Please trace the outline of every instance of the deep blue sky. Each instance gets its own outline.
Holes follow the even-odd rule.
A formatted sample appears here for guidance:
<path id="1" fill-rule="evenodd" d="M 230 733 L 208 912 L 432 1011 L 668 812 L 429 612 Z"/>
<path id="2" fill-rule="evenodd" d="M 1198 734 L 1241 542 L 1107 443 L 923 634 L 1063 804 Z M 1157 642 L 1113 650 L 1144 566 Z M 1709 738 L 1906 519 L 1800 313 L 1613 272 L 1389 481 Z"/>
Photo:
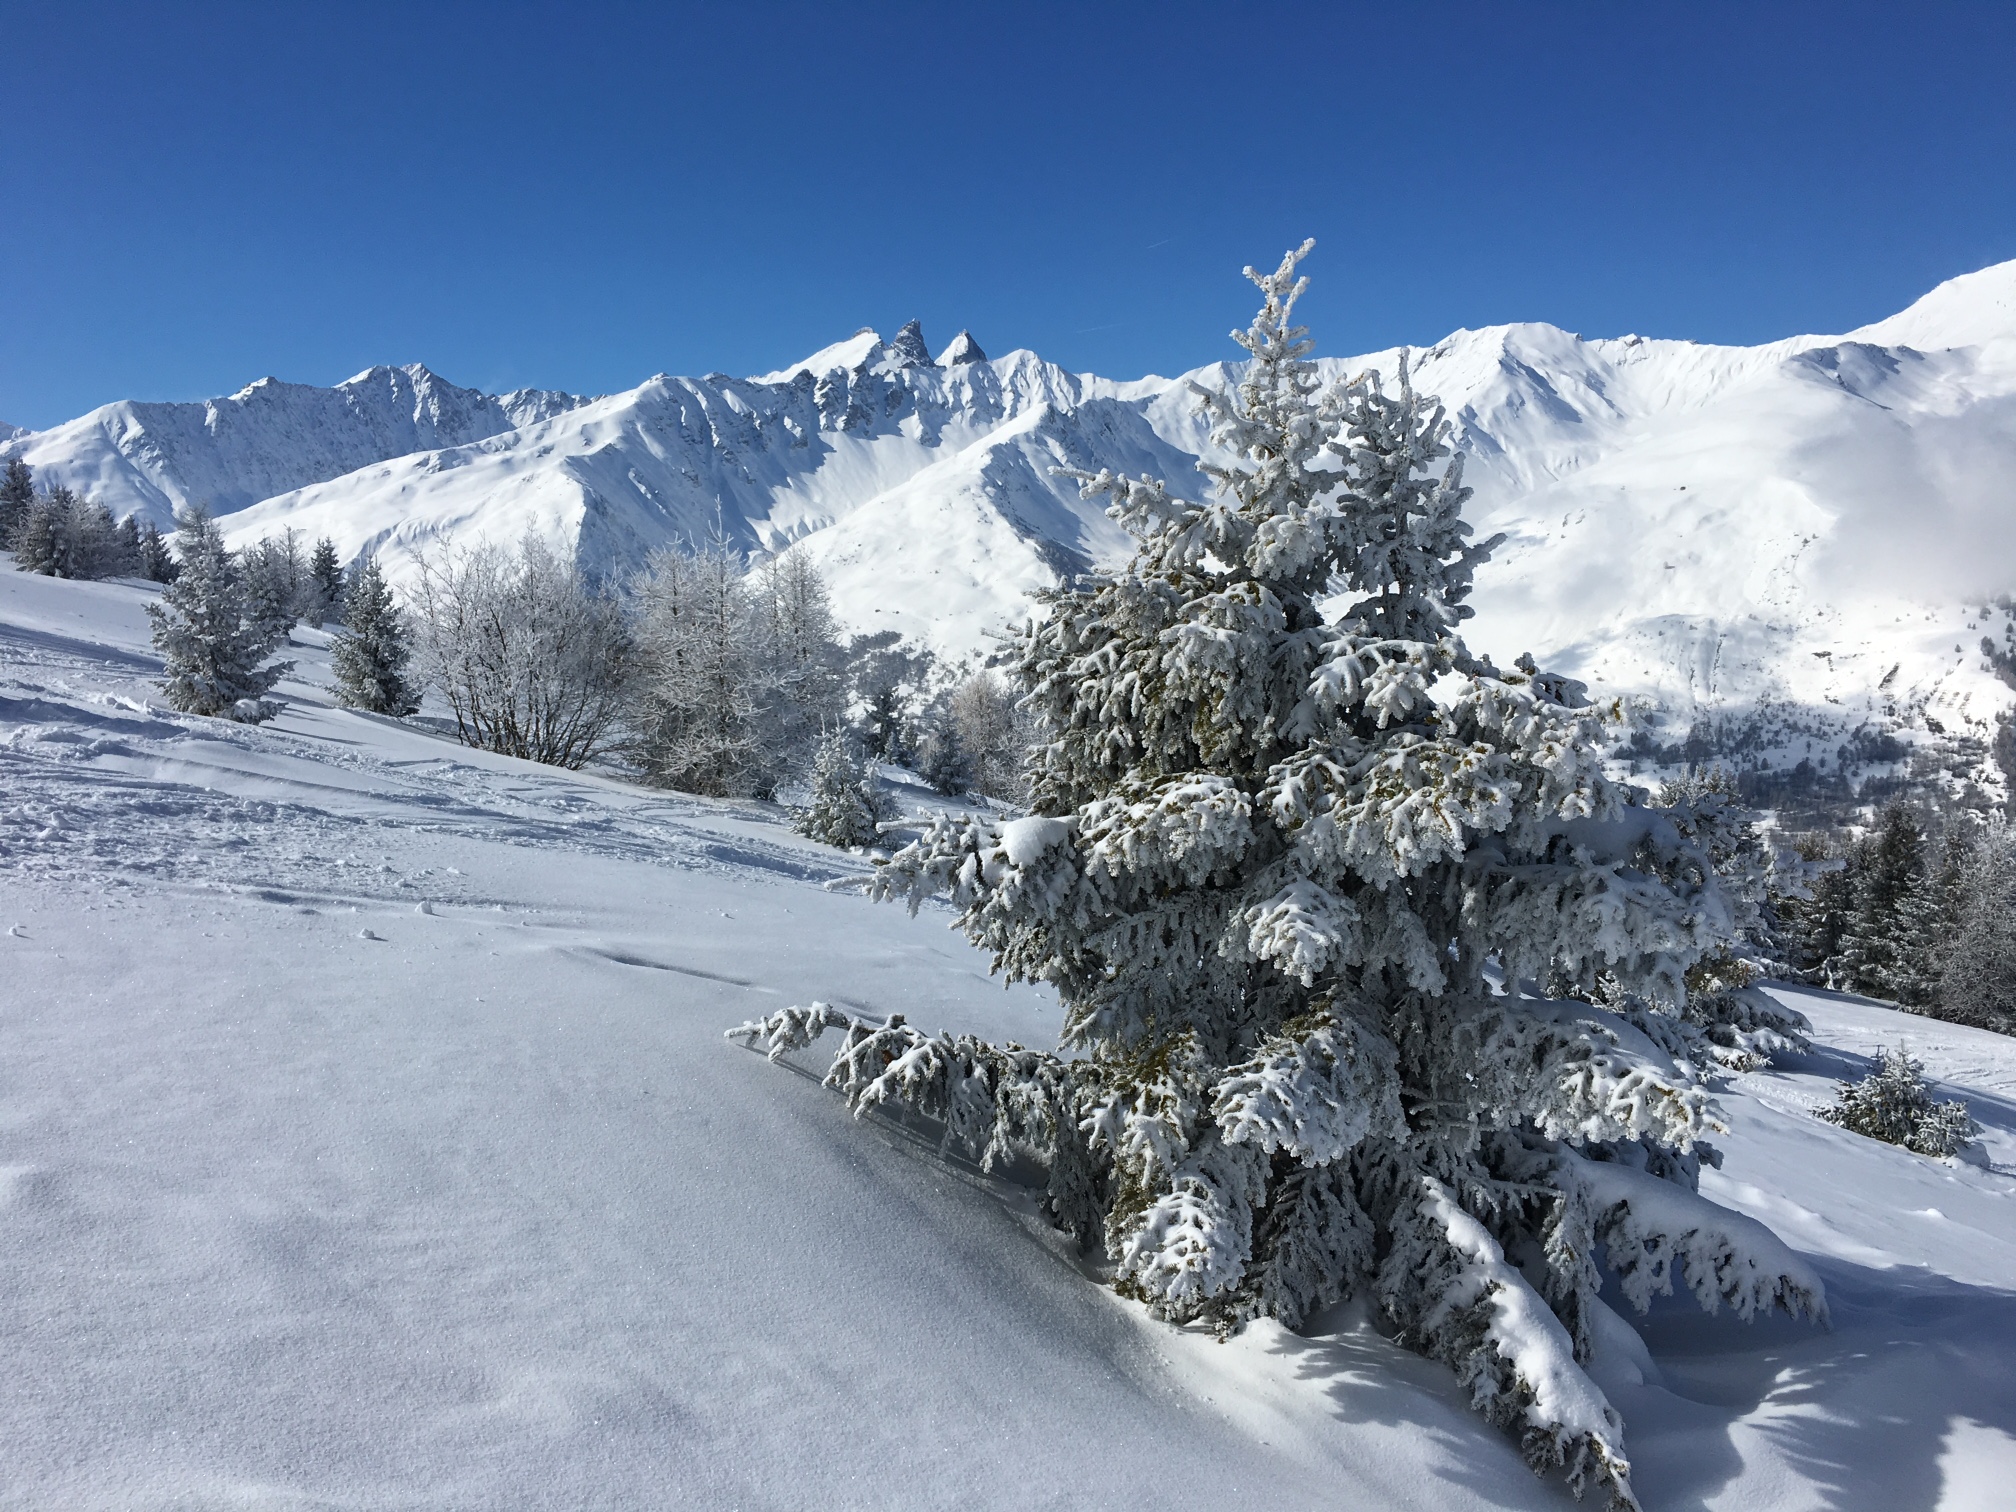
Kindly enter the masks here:
<path id="1" fill-rule="evenodd" d="M 967 325 L 991 354 L 1017 346 L 1114 377 L 1176 371 L 1232 352 L 1222 333 L 1250 309 L 1238 271 L 1310 233 L 1319 239 L 1307 312 L 1323 352 L 1340 355 L 1505 320 L 1740 343 L 1853 326 L 1896 310 L 1942 279 L 2016 254 L 2016 5 L 1431 3 L 1265 6 L 372 4 L 110 5 L 0 2 L 0 419 L 44 426 L 116 397 L 189 398 L 230 391 L 261 375 L 328 384 L 375 362 L 424 361 L 457 383 L 610 392 L 663 372 L 764 371 L 855 330 L 921 316 L 934 349 Z"/>

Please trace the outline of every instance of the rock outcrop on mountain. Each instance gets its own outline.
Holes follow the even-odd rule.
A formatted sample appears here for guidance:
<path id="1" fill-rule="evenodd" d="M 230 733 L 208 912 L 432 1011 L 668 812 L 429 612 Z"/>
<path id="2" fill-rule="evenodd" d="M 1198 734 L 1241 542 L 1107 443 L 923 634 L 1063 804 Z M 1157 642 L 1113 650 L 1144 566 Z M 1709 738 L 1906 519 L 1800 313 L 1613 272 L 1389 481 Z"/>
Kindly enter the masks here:
<path id="1" fill-rule="evenodd" d="M 2001 789 L 1991 747 L 2012 700 L 2016 523 L 2016 262 L 1950 281 L 1902 313 L 1842 337 L 1804 336 L 1745 349 L 1637 337 L 1588 339 L 1539 323 L 1459 331 L 1412 354 L 1417 387 L 1440 397 L 1457 423 L 1479 531 L 1508 537 L 1479 579 L 1470 641 L 1507 661 L 1521 651 L 1653 707 L 1637 740 L 1648 761 L 1708 755 L 1792 771 L 1806 784 L 1908 770 Z M 605 575 L 621 575 L 652 549 L 718 537 L 750 553 L 805 552 L 825 571 L 842 617 L 857 629 L 896 628 L 953 656 L 985 654 L 992 634 L 1023 615 L 1029 593 L 1113 557 L 1126 543 L 1058 469 L 1146 471 L 1193 490 L 1210 444 L 1189 385 L 1236 382 L 1233 364 L 1123 383 L 1070 372 L 1022 350 L 990 360 L 964 331 L 934 360 L 916 321 L 886 339 L 870 328 L 760 378 L 655 376 L 632 391 L 591 400 L 527 391 L 493 398 L 446 384 L 423 368 L 375 369 L 331 390 L 263 381 L 228 399 L 193 405 L 120 404 L 0 447 L 123 512 L 208 499 L 237 541 L 286 528 L 334 538 L 343 553 L 382 552 L 396 581 L 418 551 L 446 541 L 542 534 Z M 1398 351 L 1324 362 L 1326 374 L 1397 373 Z"/>

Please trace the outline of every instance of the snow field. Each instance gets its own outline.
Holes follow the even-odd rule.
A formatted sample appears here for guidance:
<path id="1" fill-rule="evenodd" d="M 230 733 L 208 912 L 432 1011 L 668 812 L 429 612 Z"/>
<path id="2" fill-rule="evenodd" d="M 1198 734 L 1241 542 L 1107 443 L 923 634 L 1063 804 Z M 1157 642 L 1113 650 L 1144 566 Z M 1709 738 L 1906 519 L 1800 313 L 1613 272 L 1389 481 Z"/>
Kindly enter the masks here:
<path id="1" fill-rule="evenodd" d="M 140 588 L 0 575 L 0 1388 L 0 1507 L 1172 1507 L 1567 1508 L 1469 1408 L 1445 1369 L 1398 1350 L 1348 1304 L 1300 1337 L 1263 1324 L 1227 1344 L 1155 1324 L 1093 1283 L 1012 1188 L 938 1155 L 924 1131 L 848 1118 L 834 1095 L 725 1042 L 723 1030 L 775 1007 L 820 997 L 852 1010 L 1048 1045 L 1057 1019 L 1046 993 L 1001 989 L 939 911 L 909 916 L 820 886 L 860 863 L 795 837 L 774 809 L 687 799 L 469 751 L 428 731 L 329 707 L 324 637 L 299 630 L 283 716 L 257 730 L 176 716 L 160 708 Z M 1721 1096 L 1735 1131 L 1704 1193 L 1769 1225 L 1825 1279 L 1835 1327 L 1704 1316 L 1687 1297 L 1610 1320 L 1594 1374 L 1625 1418 L 1635 1483 L 1648 1508 L 1997 1508 L 2016 1459 L 2016 1041 L 1804 993 L 1820 1048 L 1796 1065 L 1735 1079 Z M 1985 1127 L 1972 1160 L 1927 1162 L 1810 1117 L 1881 1046 L 1902 1040 Z"/>

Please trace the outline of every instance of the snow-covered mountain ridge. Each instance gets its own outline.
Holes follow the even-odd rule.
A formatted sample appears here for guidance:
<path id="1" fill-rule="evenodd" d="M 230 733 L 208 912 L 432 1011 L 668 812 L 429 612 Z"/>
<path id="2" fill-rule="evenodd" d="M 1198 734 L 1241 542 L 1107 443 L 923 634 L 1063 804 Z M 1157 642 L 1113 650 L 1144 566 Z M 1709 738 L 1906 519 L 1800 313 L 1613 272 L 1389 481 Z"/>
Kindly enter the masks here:
<path id="1" fill-rule="evenodd" d="M 1657 742 L 1792 764 L 1880 766 L 1912 752 L 1999 784 L 1986 745 L 2012 696 L 1979 652 L 2011 627 L 1986 601 L 2016 589 L 2007 478 L 2016 472 L 2016 261 L 1950 280 L 1902 313 L 1843 336 L 1802 336 L 1747 349 L 1636 337 L 1586 339 L 1537 322 L 1459 331 L 1415 353 L 1418 386 L 1443 398 L 1459 426 L 1479 529 L 1508 537 L 1479 580 L 1471 640 L 1504 660 L 1526 649 L 1609 690 L 1648 696 L 1663 710 Z M 1123 383 L 1068 371 L 1023 350 L 989 360 L 965 332 L 934 361 L 915 323 L 888 340 L 869 329 L 759 379 L 664 377 L 598 400 L 524 393 L 489 399 L 414 369 L 376 369 L 330 391 L 268 382 L 207 406 L 118 405 L 0 447 L 124 511 L 208 496 L 240 540 L 289 526 L 401 563 L 433 541 L 541 533 L 601 570 L 620 570 L 655 546 L 721 533 L 752 551 L 802 550 L 821 566 L 854 627 L 898 629 L 955 654 L 984 648 L 988 631 L 1018 617 L 1029 592 L 1126 548 L 1115 527 L 1054 469 L 1111 467 L 1201 489 L 1193 464 L 1210 446 L 1188 385 L 1235 382 L 1234 364 Z M 1331 375 L 1397 367 L 1390 351 L 1323 363 Z"/>
<path id="2" fill-rule="evenodd" d="M 43 432 L 0 433 L 8 454 L 22 456 L 49 482 L 66 484 L 123 515 L 138 512 L 166 526 L 178 508 L 201 502 L 223 515 L 307 484 L 327 481 L 386 458 L 479 440 L 558 414 L 585 402 L 574 395 L 528 389 L 495 396 L 450 384 L 420 364 L 375 367 L 328 389 L 265 377 L 226 397 L 189 403 L 118 401 Z"/>

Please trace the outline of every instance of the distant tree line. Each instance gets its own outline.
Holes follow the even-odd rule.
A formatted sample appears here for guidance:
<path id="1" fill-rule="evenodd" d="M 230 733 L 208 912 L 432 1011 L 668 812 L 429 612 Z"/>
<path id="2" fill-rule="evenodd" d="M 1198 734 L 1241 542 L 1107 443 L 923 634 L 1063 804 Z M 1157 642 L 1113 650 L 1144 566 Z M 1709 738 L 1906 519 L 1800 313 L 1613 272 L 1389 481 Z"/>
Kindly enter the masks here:
<path id="1" fill-rule="evenodd" d="M 307 549 L 291 528 L 231 552 L 206 509 L 179 514 L 173 546 L 151 522 L 114 515 L 63 486 L 42 489 L 19 457 L 0 468 L 0 542 L 21 570 L 70 579 L 141 578 L 169 586 L 152 614 L 170 704 L 187 712 L 256 722 L 277 708 L 265 696 L 288 666 L 270 662 L 296 625 L 333 626 L 334 691 L 345 705 L 399 718 L 419 711 L 423 689 L 438 696 L 466 744 L 569 768 L 605 755 L 630 763 L 649 783 L 709 796 L 772 798 L 783 788 L 811 782 L 806 829 L 837 844 L 863 844 L 884 812 L 871 763 L 911 766 L 939 793 L 1021 803 L 1031 722 L 993 671 L 949 668 L 892 632 L 843 638 L 816 568 L 790 553 L 753 569 L 720 539 L 655 554 L 628 582 L 597 583 L 535 538 L 423 554 L 410 603 L 402 607 L 368 554 L 345 568 L 332 540 Z"/>
<path id="2" fill-rule="evenodd" d="M 37 488 L 31 467 L 17 456 L 0 469 L 0 547 L 13 553 L 18 570 L 67 579 L 143 578 L 163 583 L 171 581 L 176 565 L 158 528 L 133 516 L 117 521 L 108 507 L 83 499 L 67 487 Z"/>
<path id="3" fill-rule="evenodd" d="M 1810 898 L 1786 903 L 1785 921 L 1795 973 L 1808 982 L 1888 1000 L 1915 1013 L 2009 1033 L 2016 1032 L 2016 838 L 2004 824 L 1983 824 L 1961 815 L 1943 818 L 1898 801 L 1885 808 L 1868 832 L 1843 845 L 1808 838 L 1802 849 L 1825 868 L 1809 883 Z"/>

